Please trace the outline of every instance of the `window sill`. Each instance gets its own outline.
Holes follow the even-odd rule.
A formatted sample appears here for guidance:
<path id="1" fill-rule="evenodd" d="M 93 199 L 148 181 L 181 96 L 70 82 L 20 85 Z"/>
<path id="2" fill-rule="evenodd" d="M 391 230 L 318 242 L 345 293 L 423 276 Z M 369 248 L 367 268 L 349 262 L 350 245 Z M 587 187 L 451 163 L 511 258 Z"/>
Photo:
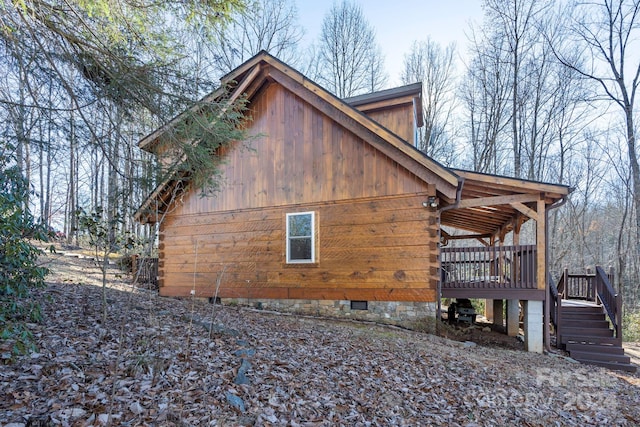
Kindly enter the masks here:
<path id="1" fill-rule="evenodd" d="M 287 262 L 283 263 L 283 268 L 316 268 L 320 267 L 318 262 L 306 263 L 286 263 Z"/>

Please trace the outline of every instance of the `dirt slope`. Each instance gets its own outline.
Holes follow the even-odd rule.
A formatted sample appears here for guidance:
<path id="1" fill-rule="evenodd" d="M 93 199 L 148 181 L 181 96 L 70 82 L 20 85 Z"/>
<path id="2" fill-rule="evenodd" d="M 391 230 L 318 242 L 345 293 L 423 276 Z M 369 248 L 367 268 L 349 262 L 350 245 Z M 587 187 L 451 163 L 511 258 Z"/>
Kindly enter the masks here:
<path id="1" fill-rule="evenodd" d="M 461 343 L 426 334 L 364 324 L 280 315 L 231 307 L 213 306 L 205 302 L 165 299 L 147 291 L 134 290 L 112 275 L 108 291 L 109 307 L 107 324 L 101 324 L 100 287 L 95 285 L 97 276 L 90 260 L 54 255 L 49 287 L 38 294 L 45 307 L 45 322 L 33 326 L 41 350 L 10 365 L 0 365 L 0 425 L 104 425 L 109 418 L 113 425 L 220 425 L 299 426 L 438 425 L 465 426 L 488 425 L 636 425 L 640 417 L 640 377 L 575 364 L 562 358 L 480 346 L 467 348 Z"/>

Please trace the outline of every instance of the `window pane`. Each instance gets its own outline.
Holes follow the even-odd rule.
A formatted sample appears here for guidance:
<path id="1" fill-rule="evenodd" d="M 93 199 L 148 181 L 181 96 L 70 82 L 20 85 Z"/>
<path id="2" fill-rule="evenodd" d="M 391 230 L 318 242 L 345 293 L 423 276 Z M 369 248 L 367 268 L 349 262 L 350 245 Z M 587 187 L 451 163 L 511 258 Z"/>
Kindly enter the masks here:
<path id="1" fill-rule="evenodd" d="M 311 260 L 311 238 L 291 238 L 289 244 L 290 242 L 290 260 Z"/>
<path id="2" fill-rule="evenodd" d="M 311 214 L 304 214 L 302 215 L 293 215 L 289 216 L 289 237 L 311 237 L 311 227 L 312 219 Z"/>

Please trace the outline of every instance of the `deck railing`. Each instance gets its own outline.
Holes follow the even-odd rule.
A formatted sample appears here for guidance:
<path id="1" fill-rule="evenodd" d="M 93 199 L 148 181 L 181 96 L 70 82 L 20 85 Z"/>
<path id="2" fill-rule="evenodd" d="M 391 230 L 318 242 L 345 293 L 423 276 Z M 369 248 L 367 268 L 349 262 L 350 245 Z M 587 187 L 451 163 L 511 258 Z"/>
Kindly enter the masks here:
<path id="1" fill-rule="evenodd" d="M 555 283 L 550 273 L 549 272 L 548 281 L 550 300 L 550 311 L 551 321 L 555 329 L 557 346 L 561 341 L 562 306 L 562 302 L 565 285 L 565 279 L 566 275 L 562 275 L 557 285 Z"/>
<path id="2" fill-rule="evenodd" d="M 616 293 L 611 283 L 612 275 L 608 275 L 600 266 L 596 266 L 596 270 L 594 282 L 595 286 L 595 295 L 598 297 L 596 301 L 602 303 L 606 313 L 613 327 L 615 335 L 621 345 L 622 339 L 622 303 L 620 294 Z"/>
<path id="3" fill-rule="evenodd" d="M 613 272 L 606 273 L 600 266 L 596 266 L 594 273 L 589 270 L 584 274 L 578 274 L 570 273 L 565 269 L 556 286 L 550 278 L 549 282 L 551 302 L 551 319 L 556 330 L 557 343 L 561 343 L 562 319 L 562 299 L 578 299 L 596 302 L 602 305 L 607 316 L 613 327 L 615 336 L 621 343 L 622 335 L 622 304 L 620 294 L 616 293 L 611 282 L 613 281 Z"/>
<path id="4" fill-rule="evenodd" d="M 519 245 L 515 246 L 501 246 L 450 248 L 441 248 L 441 279 L 442 287 L 446 289 L 464 288 L 487 289 L 537 289 L 536 274 L 536 245 Z"/>
<path id="5" fill-rule="evenodd" d="M 580 299 L 590 301 L 595 301 L 595 286 L 594 288 L 596 274 L 587 269 L 587 272 L 583 274 L 568 274 L 566 270 L 563 275 L 564 283 L 563 297 L 566 299 Z"/>

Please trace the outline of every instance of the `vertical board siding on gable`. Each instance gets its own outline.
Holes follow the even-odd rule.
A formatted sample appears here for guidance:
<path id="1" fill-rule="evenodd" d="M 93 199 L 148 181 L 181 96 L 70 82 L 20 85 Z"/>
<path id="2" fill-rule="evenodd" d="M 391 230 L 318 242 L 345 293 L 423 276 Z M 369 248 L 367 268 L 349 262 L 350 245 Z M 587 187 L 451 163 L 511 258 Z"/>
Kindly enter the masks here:
<path id="1" fill-rule="evenodd" d="M 222 179 L 219 193 L 212 196 L 202 197 L 189 195 L 178 208 L 182 214 L 233 210 L 250 208 L 345 200 L 366 197 L 378 197 L 406 194 L 424 193 L 427 189 L 427 184 L 386 156 L 301 99 L 276 84 L 272 84 L 256 96 L 250 107 L 253 120 L 249 127 L 249 133 L 257 136 L 246 143 L 238 143 L 229 151 L 221 168 Z"/>
<path id="2" fill-rule="evenodd" d="M 372 111 L 364 113 L 411 144 L 414 145 L 414 133 L 413 104 L 405 104 L 399 106 Z"/>
<path id="3" fill-rule="evenodd" d="M 403 301 L 435 301 L 437 273 L 437 224 L 433 211 L 422 207 L 423 197 L 414 195 L 304 205 L 297 208 L 302 211 L 312 210 L 317 212 L 319 261 L 312 265 L 285 265 L 284 218 L 289 209 L 281 207 L 192 215 L 177 215 L 173 212 L 162 226 L 161 235 L 164 273 L 160 293 L 167 296 L 188 296 L 195 282 L 197 297 L 215 296 L 217 275 L 225 268 L 218 296 L 232 298 L 274 298 Z"/>

